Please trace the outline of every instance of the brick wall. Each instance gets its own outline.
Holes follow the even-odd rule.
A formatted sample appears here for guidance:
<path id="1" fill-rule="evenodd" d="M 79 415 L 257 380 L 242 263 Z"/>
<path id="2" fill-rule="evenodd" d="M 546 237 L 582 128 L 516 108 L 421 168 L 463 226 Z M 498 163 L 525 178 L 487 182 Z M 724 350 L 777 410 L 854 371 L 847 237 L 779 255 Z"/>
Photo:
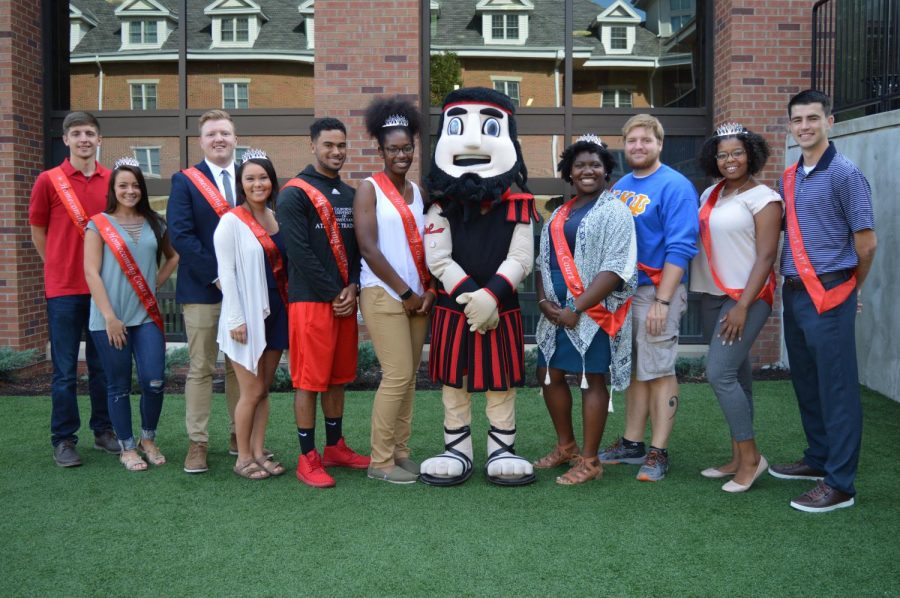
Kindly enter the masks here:
<path id="1" fill-rule="evenodd" d="M 370 2 L 366 0 L 332 0 L 316 3 L 316 31 L 325 33 L 316 36 L 315 86 L 315 113 L 317 117 L 337 117 L 347 125 L 349 150 L 348 159 L 342 174 L 350 182 L 358 181 L 383 167 L 375 149 L 375 144 L 365 133 L 362 116 L 372 98 L 382 95 L 401 94 L 418 103 L 420 80 L 420 37 L 419 33 L 420 3 L 414 0 L 397 0 L 389 2 Z M 419 142 L 416 151 L 424 151 L 428 144 Z M 414 180 L 419 178 L 419 172 L 415 170 L 409 174 Z"/>
<path id="2" fill-rule="evenodd" d="M 102 105 L 104 110 L 131 110 L 131 91 L 129 80 L 157 80 L 157 109 L 178 109 L 178 62 L 148 62 L 103 63 L 103 98 Z M 71 65 L 70 77 L 71 93 L 71 110 L 98 111 L 100 104 L 98 97 L 100 90 L 100 70 L 95 63 L 88 64 L 79 63 Z"/>
<path id="3" fill-rule="evenodd" d="M 774 188 L 784 167 L 784 146 L 787 122 L 786 105 L 791 95 L 809 86 L 810 76 L 812 0 L 773 3 L 766 0 L 724 0 L 715 2 L 714 91 L 713 123 L 735 120 L 767 138 L 772 150 L 768 165 L 758 177 L 762 182 Z M 780 354 L 780 315 L 772 316 L 758 337 L 753 353 L 755 365 L 778 362 Z M 780 294 L 774 311 L 780 314 Z"/>
<path id="4" fill-rule="evenodd" d="M 0 346 L 10 346 L 17 349 L 42 348 L 47 339 L 41 262 L 31 243 L 27 213 L 31 186 L 42 168 L 43 152 L 43 125 L 41 39 L 40 0 L 22 0 L 0 3 L 0 315 Z"/>

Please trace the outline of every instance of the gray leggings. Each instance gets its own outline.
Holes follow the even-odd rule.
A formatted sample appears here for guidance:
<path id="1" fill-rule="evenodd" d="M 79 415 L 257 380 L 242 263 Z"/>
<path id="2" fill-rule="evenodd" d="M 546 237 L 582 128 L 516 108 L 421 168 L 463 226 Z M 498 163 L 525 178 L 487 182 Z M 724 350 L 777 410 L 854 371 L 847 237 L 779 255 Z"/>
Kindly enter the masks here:
<path id="1" fill-rule="evenodd" d="M 706 366 L 707 378 L 720 404 L 730 428 L 732 438 L 738 442 L 754 439 L 753 425 L 752 372 L 750 353 L 753 344 L 771 312 L 771 308 L 766 302 L 759 300 L 753 303 L 748 310 L 742 338 L 729 345 L 724 345 L 718 336 L 720 321 L 737 302 L 727 296 L 716 296 L 702 293 L 701 316 L 704 336 L 710 343 Z"/>

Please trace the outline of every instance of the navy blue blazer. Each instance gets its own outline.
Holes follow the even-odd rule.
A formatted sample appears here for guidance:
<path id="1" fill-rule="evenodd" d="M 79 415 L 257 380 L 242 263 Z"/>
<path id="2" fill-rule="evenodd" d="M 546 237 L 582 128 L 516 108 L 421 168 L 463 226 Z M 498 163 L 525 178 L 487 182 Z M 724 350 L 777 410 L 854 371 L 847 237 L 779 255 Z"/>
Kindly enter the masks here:
<path id="1" fill-rule="evenodd" d="M 166 214 L 168 230 L 173 247 L 180 257 L 176 287 L 176 302 L 183 303 L 215 304 L 222 301 L 222 294 L 213 282 L 218 278 L 217 263 L 213 242 L 213 234 L 219 222 L 219 217 L 200 192 L 182 171 L 172 176 L 172 184 Z M 215 185 L 216 181 L 204 160 L 194 166 L 199 170 Z"/>

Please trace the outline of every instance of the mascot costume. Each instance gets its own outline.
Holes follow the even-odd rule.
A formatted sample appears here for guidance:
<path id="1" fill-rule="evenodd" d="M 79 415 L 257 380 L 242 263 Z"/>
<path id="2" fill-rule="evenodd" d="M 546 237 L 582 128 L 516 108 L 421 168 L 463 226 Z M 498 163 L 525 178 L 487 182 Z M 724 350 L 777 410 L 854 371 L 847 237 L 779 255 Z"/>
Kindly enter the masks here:
<path id="1" fill-rule="evenodd" d="M 526 189 L 527 172 L 517 138 L 513 104 L 507 96 L 487 88 L 465 88 L 452 91 L 445 99 L 439 125 L 439 135 L 427 184 L 430 194 L 424 238 L 427 265 L 440 284 L 433 314 L 429 371 L 433 379 L 443 384 L 445 452 L 422 463 L 420 480 L 430 485 L 449 486 L 465 482 L 473 471 L 473 449 L 471 435 L 471 392 L 485 392 L 488 422 L 486 476 L 491 483 L 508 486 L 530 484 L 535 478 L 531 463 L 515 454 L 515 387 L 524 384 L 523 333 L 517 287 L 534 267 L 533 221 L 537 220 L 533 197 Z M 527 193 L 511 193 L 512 182 Z"/>

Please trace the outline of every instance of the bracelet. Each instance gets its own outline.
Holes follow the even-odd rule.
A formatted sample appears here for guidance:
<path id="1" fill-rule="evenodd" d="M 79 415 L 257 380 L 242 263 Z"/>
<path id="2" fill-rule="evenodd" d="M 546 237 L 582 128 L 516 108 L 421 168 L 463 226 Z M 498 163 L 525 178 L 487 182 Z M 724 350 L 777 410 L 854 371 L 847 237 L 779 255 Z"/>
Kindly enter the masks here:
<path id="1" fill-rule="evenodd" d="M 664 300 L 657 297 L 656 298 L 655 296 L 654 301 L 658 303 L 666 306 L 670 306 L 670 301 Z"/>
<path id="2" fill-rule="evenodd" d="M 402 302 L 412 297 L 414 293 L 412 289 L 408 287 L 408 289 L 403 293 L 399 295 L 399 296 Z"/>
<path id="3" fill-rule="evenodd" d="M 540 300 L 536 303 L 539 305 L 544 302 L 550 301 L 549 300 L 545 298 Z"/>

